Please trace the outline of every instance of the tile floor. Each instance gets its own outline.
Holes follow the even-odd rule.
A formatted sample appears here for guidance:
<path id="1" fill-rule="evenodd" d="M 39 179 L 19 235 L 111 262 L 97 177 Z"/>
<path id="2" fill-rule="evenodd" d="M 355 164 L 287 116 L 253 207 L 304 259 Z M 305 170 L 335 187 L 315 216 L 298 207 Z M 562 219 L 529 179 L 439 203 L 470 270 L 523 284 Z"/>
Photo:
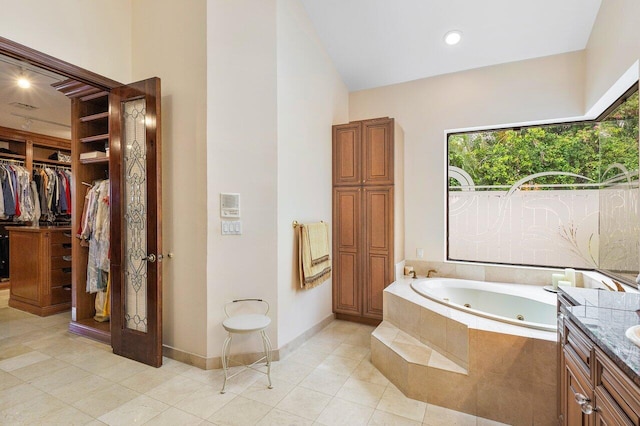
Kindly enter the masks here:
<path id="1" fill-rule="evenodd" d="M 265 375 L 248 371 L 231 380 L 226 395 L 219 394 L 222 382 L 222 370 L 203 370 L 165 358 L 163 367 L 156 369 L 112 354 L 109 346 L 67 333 L 69 312 L 43 318 L 6 307 L 0 309 L 0 424 L 87 425 L 121 425 L 142 424 L 167 425 L 499 425 L 494 422 L 407 398 L 370 363 L 369 343 L 371 327 L 336 320 L 285 359 L 274 363 L 272 368 L 273 390 L 267 389 Z"/>

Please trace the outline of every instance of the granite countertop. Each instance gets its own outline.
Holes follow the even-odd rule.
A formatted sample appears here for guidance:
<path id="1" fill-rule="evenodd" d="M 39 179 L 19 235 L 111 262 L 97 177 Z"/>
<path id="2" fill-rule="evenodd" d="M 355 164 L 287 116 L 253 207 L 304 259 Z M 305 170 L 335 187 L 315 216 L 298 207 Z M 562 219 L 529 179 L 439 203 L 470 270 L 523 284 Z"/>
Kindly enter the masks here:
<path id="1" fill-rule="evenodd" d="M 561 288 L 562 292 L 578 306 L 568 307 L 566 313 L 586 335 L 592 339 L 596 346 L 608 355 L 612 360 L 636 385 L 640 386 L 640 348 L 633 343 L 625 336 L 625 332 L 629 327 L 640 324 L 640 316 L 637 312 L 640 308 L 640 293 L 622 293 L 591 289 L 575 288 Z"/>

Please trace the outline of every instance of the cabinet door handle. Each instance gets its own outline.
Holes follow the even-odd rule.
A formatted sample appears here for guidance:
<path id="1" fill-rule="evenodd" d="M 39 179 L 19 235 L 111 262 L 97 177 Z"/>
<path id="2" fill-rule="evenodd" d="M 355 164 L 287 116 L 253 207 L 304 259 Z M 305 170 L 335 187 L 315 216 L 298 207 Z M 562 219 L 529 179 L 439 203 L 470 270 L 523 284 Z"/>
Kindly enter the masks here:
<path id="1" fill-rule="evenodd" d="M 146 256 L 141 259 L 149 262 L 150 263 L 154 263 L 156 261 L 156 257 L 154 254 L 150 254 Z"/>

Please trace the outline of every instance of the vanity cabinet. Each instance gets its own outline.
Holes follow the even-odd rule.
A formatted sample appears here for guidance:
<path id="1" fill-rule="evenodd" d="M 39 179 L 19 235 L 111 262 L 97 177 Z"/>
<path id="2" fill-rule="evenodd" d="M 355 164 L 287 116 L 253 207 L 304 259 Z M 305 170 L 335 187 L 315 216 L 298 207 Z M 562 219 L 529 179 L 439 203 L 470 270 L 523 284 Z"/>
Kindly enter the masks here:
<path id="1" fill-rule="evenodd" d="M 394 119 L 380 118 L 333 126 L 333 283 L 333 309 L 339 319 L 376 324 L 382 319 L 382 296 L 384 288 L 394 282 Z"/>
<path id="2" fill-rule="evenodd" d="M 560 378 L 560 424 L 565 426 L 640 425 L 640 389 L 601 349 L 594 344 L 584 332 L 561 311 L 559 324 L 563 329 L 558 331 L 561 337 Z"/>
<path id="3" fill-rule="evenodd" d="M 561 347 L 561 378 L 562 388 L 560 393 L 561 397 L 561 408 L 563 426 L 593 425 L 593 393 L 592 376 L 593 346 L 583 333 L 570 321 L 564 321 L 563 340 Z"/>

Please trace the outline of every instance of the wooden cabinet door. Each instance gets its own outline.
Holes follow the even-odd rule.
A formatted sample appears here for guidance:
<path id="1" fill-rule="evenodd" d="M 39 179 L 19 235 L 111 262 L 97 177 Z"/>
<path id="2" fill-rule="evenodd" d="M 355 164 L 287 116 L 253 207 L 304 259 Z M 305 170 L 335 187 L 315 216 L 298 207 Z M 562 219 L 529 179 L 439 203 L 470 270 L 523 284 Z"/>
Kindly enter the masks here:
<path id="1" fill-rule="evenodd" d="M 360 185 L 362 182 L 361 159 L 361 124 L 357 122 L 341 125 L 333 126 L 333 145 L 332 149 L 333 155 L 333 185 Z"/>
<path id="2" fill-rule="evenodd" d="M 633 426 L 634 424 L 621 410 L 611 398 L 599 389 L 596 389 L 596 395 L 595 402 L 598 409 L 594 412 L 595 418 L 595 426 Z"/>
<path id="3" fill-rule="evenodd" d="M 10 268 L 10 299 L 36 306 L 41 306 L 45 295 L 44 290 L 48 295 L 49 291 L 42 282 L 43 274 L 42 270 L 45 264 L 45 257 L 47 253 L 42 253 L 47 249 L 40 232 L 24 232 L 10 231 L 10 254 L 9 258 Z M 45 240 L 48 242 L 49 238 Z"/>
<path id="4" fill-rule="evenodd" d="M 394 124 L 394 120 L 387 118 L 362 121 L 362 164 L 363 172 L 362 183 L 366 185 L 390 185 L 394 183 L 394 138 L 393 134 Z"/>
<path id="5" fill-rule="evenodd" d="M 361 315 L 361 236 L 361 194 L 362 190 L 358 187 L 334 188 L 333 213 L 333 253 L 335 273 L 333 275 L 333 300 L 334 312 L 344 314 Z"/>
<path id="6" fill-rule="evenodd" d="M 363 316 L 381 319 L 382 315 L 383 289 L 394 281 L 393 266 L 393 186 L 384 187 L 364 187 L 363 192 L 364 218 L 364 299 Z"/>
<path id="7" fill-rule="evenodd" d="M 161 180 L 161 142 L 160 79 L 154 78 L 113 89 L 110 98 L 110 116 L 111 242 L 110 246 L 112 298 L 111 334 L 114 353 L 157 367 L 162 365 L 162 295 Z"/>
<path id="8" fill-rule="evenodd" d="M 578 394 L 590 399 L 590 404 L 593 404 L 593 397 L 591 387 L 590 389 L 588 379 L 584 377 L 570 352 L 566 350 L 564 352 L 564 368 L 563 373 L 566 386 L 563 391 L 565 395 L 563 398 L 564 406 L 562 407 L 565 421 L 564 426 L 592 426 L 594 418 L 594 414 L 585 414 L 582 410 L 582 406 L 575 400 Z"/>

